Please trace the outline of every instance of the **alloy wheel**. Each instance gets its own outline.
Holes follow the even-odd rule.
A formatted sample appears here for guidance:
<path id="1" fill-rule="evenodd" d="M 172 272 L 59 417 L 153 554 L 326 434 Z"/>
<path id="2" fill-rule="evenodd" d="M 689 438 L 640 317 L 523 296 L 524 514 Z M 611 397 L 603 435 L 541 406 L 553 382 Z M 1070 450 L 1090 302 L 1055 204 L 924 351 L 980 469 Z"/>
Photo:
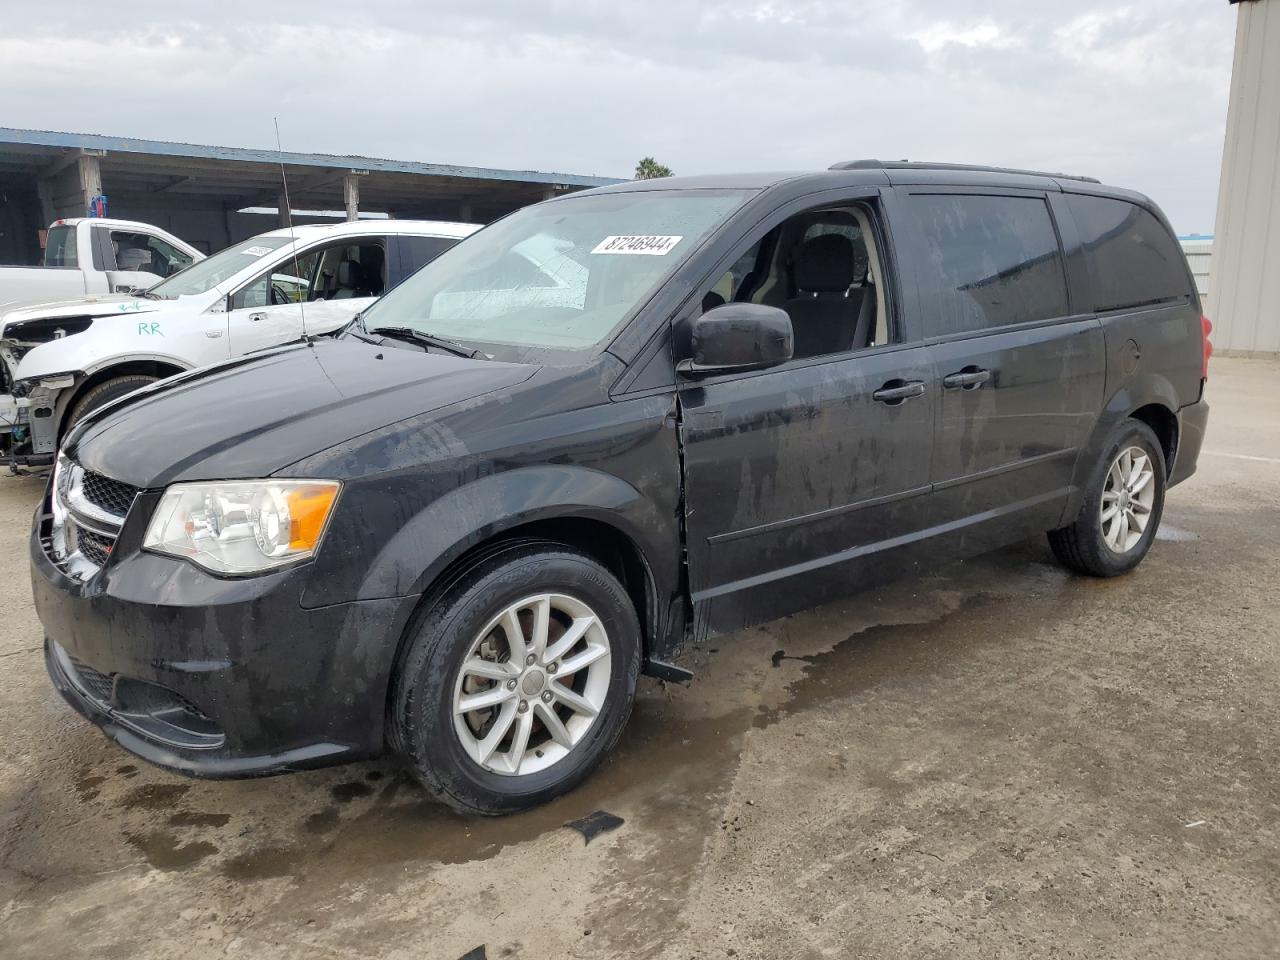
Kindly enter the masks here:
<path id="1" fill-rule="evenodd" d="M 1130 446 L 1120 452 L 1107 471 L 1101 498 L 1100 521 L 1103 541 L 1112 552 L 1122 554 L 1135 547 L 1141 540 L 1151 518 L 1156 492 L 1154 465 L 1150 456 L 1139 446 Z"/>
<path id="2" fill-rule="evenodd" d="M 601 619 L 585 602 L 564 594 L 546 593 L 523 598 L 498 612 L 474 638 L 459 669 L 454 688 L 452 708 L 456 735 L 467 754 L 486 771 L 505 776 L 522 776 L 544 770 L 568 755 L 584 738 L 603 709 L 610 684 L 611 646 Z"/>

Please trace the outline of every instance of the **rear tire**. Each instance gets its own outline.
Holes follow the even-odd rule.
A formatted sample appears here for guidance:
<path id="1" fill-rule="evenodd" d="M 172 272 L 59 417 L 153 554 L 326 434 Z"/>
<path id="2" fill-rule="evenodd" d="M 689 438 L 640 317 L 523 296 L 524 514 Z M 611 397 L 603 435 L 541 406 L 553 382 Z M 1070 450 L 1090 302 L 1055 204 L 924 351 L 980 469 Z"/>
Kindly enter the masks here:
<path id="1" fill-rule="evenodd" d="M 74 404 L 65 424 L 64 433 L 70 430 L 89 413 L 110 402 L 157 381 L 158 377 L 146 375 L 125 375 L 104 381 L 91 388 Z"/>
<path id="2" fill-rule="evenodd" d="M 1126 420 L 1113 429 L 1089 478 L 1080 512 L 1072 524 L 1048 533 L 1049 543 L 1057 559 L 1067 568 L 1082 574 L 1098 577 L 1114 577 L 1128 572 L 1138 565 L 1150 549 L 1162 516 L 1167 474 L 1162 448 L 1152 429 L 1140 421 Z"/>
<path id="3" fill-rule="evenodd" d="M 576 787 L 616 742 L 630 714 L 640 666 L 641 638 L 637 615 L 628 593 L 613 575 L 589 556 L 559 544 L 536 542 L 515 546 L 480 562 L 431 603 L 418 623 L 395 681 L 388 739 L 414 775 L 436 798 L 465 814 L 504 815 L 542 804 Z"/>

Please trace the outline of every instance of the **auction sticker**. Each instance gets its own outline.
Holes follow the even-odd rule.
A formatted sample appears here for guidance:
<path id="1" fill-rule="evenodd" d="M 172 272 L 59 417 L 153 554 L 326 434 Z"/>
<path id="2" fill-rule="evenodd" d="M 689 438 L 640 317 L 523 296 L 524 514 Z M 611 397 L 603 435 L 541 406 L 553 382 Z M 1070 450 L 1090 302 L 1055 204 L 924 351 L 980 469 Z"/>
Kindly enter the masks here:
<path id="1" fill-rule="evenodd" d="M 606 236 L 590 253 L 594 254 L 617 254 L 665 256 L 684 238 L 681 236 L 639 235 Z"/>
<path id="2" fill-rule="evenodd" d="M 273 248 L 265 246 L 251 246 L 242 251 L 243 254 L 254 257 L 260 257 L 272 252 Z"/>

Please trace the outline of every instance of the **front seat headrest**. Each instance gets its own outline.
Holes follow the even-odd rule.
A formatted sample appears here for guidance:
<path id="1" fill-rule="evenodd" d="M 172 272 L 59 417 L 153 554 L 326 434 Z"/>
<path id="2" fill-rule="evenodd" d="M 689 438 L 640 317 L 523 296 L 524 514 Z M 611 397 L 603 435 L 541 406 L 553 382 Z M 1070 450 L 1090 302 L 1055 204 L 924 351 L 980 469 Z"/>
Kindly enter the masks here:
<path id="1" fill-rule="evenodd" d="M 354 289 L 360 286 L 362 275 L 359 262 L 344 258 L 338 265 L 337 274 L 337 286 L 341 289 Z"/>
<path id="2" fill-rule="evenodd" d="M 797 290 L 813 293 L 844 293 L 853 284 L 855 271 L 853 243 L 850 239 L 840 234 L 822 234 L 804 241 L 798 251 L 792 267 L 792 279 Z"/>
<path id="3" fill-rule="evenodd" d="M 116 266 L 119 271 L 140 271 L 150 268 L 153 259 L 151 251 L 136 247 L 130 247 L 118 251 L 116 255 Z"/>

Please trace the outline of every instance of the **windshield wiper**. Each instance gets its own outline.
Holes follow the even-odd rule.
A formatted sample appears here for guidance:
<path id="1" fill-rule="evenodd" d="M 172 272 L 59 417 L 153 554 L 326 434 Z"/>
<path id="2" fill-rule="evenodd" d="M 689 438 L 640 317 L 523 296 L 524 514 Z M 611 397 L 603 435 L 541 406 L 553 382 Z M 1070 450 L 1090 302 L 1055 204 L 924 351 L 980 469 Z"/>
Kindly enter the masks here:
<path id="1" fill-rule="evenodd" d="M 372 336 L 364 325 L 362 313 L 357 313 L 347 324 L 334 333 L 335 338 L 349 335 L 363 342 L 376 345 L 382 342 L 379 338 Z"/>
<path id="2" fill-rule="evenodd" d="M 371 330 L 361 324 L 362 329 L 371 334 L 421 343 L 462 357 L 474 359 L 486 358 L 481 351 L 467 347 L 460 343 L 409 327 L 377 327 Z"/>

